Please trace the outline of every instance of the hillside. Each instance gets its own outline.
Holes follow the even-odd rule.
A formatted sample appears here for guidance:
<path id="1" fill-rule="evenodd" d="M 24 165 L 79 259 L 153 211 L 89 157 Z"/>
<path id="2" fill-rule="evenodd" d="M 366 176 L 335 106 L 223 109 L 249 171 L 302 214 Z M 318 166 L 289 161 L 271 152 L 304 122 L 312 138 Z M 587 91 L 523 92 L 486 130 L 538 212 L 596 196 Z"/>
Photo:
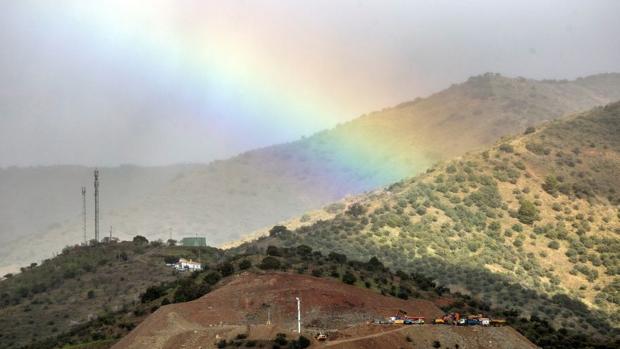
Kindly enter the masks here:
<path id="1" fill-rule="evenodd" d="M 255 244 L 245 253 L 207 248 L 196 250 L 135 239 L 135 241 L 65 249 L 61 255 L 0 282 L 0 327 L 0 347 L 15 349 L 49 349 L 61 347 L 84 349 L 119 347 L 196 347 L 211 343 L 217 338 L 227 346 L 251 345 L 271 347 L 280 333 L 288 333 L 286 340 L 290 345 L 297 339 L 289 330 L 294 327 L 295 297 L 301 296 L 304 333 L 309 337 L 320 331 L 328 331 L 330 339 L 328 345 L 346 348 L 356 345 L 371 347 L 379 340 L 391 345 L 407 342 L 424 348 L 439 342 L 444 346 L 467 348 L 491 347 L 532 347 L 530 341 L 545 348 L 588 347 L 604 349 L 617 346 L 610 337 L 597 338 L 585 331 L 568 328 L 555 329 L 554 324 L 538 317 L 527 317 L 512 308 L 489 307 L 484 298 L 451 292 L 417 271 L 409 273 L 391 270 L 375 257 L 363 262 L 350 259 L 346 255 L 332 252 L 324 254 L 305 245 L 299 245 L 288 248 L 271 246 L 264 249 Z M 494 319 L 505 319 L 512 328 L 456 328 L 446 325 L 407 326 L 367 324 L 403 309 L 410 316 L 426 316 L 428 320 L 445 313 L 484 314 Z M 164 265 L 165 259 L 202 257 L 204 272 L 177 273 Z M 591 313 L 587 320 L 597 320 Z M 264 326 L 269 318 L 272 326 Z"/>
<path id="2" fill-rule="evenodd" d="M 357 194 L 422 172 L 436 162 L 493 144 L 499 137 L 523 131 L 526 127 L 570 113 L 585 110 L 620 98 L 620 74 L 601 74 L 571 81 L 539 81 L 521 78 L 509 78 L 494 74 L 484 74 L 430 96 L 366 115 L 334 128 L 294 142 L 251 151 L 230 159 L 196 167 L 178 174 L 164 183 L 159 182 L 137 195 L 131 195 L 129 180 L 117 185 L 110 183 L 108 170 L 102 172 L 102 227 L 114 226 L 115 234 L 124 239 L 139 233 L 153 239 L 167 239 L 171 231 L 175 238 L 198 233 L 206 235 L 210 244 L 219 244 L 236 239 L 247 233 L 322 206 L 351 194 Z M 23 239 L 7 242 L 0 251 L 1 264 L 14 266 L 30 263 L 81 239 L 79 194 L 51 195 L 55 201 L 64 201 L 58 207 L 73 207 L 37 223 L 37 230 L 21 229 L 8 234 Z M 30 207 L 16 206 L 21 211 L 51 212 L 48 206 L 39 207 L 34 205 Z M 19 226 L 28 218 L 23 215 L 12 214 L 13 226 Z M 26 201 L 32 203 L 47 201 L 48 197 L 37 196 Z M 8 206 L 17 198 L 16 194 L 2 197 Z M 76 180 L 71 186 L 79 188 L 83 181 Z"/>
<path id="3" fill-rule="evenodd" d="M 273 230 L 271 236 L 243 245 L 238 250 L 263 248 L 269 245 L 296 245 L 302 243 L 323 251 L 339 251 L 355 259 L 377 256 L 390 267 L 421 273 L 453 291 L 468 294 L 494 309 L 512 309 L 523 317 L 547 320 L 554 328 L 588 334 L 611 341 L 618 340 L 620 273 L 620 192 L 620 103 L 615 103 L 527 130 L 524 135 L 504 139 L 488 150 L 474 153 L 434 166 L 423 174 L 360 197 L 350 199 L 334 218 L 307 224 L 293 231 L 282 229 Z"/>
<path id="4" fill-rule="evenodd" d="M 409 346 L 407 338 L 415 338 L 415 344 L 430 345 L 435 341 L 449 345 L 460 344 L 460 348 L 536 348 L 532 344 L 509 328 L 455 328 L 451 326 L 429 325 L 403 327 L 396 325 L 366 325 L 365 322 L 394 315 L 399 309 L 431 319 L 443 315 L 442 311 L 430 301 L 406 300 L 383 296 L 366 289 L 350 286 L 337 281 L 302 275 L 275 273 L 256 275 L 246 273 L 240 275 L 207 295 L 195 301 L 162 307 L 115 345 L 114 349 L 160 348 L 198 347 L 223 342 L 230 342 L 230 347 L 240 346 L 234 343 L 271 346 L 278 333 L 288 334 L 288 338 L 295 338 L 296 311 L 294 297 L 300 297 L 303 303 L 302 314 L 305 335 L 310 337 L 319 330 L 327 328 L 331 329 L 331 339 L 325 346 L 337 348 L 394 348 L 397 340 Z M 272 312 L 271 325 L 266 325 L 268 308 Z M 315 342 L 316 347 L 322 347 L 321 343 Z"/>
<path id="5" fill-rule="evenodd" d="M 174 272 L 163 263 L 165 255 L 172 255 L 198 259 L 197 251 L 185 248 L 160 246 L 156 244 L 146 245 L 140 243 L 125 242 L 110 245 L 103 244 L 85 247 L 67 248 L 57 257 L 45 261 L 40 265 L 34 264 L 26 268 L 20 273 L 0 282 L 0 348 L 21 348 L 41 342 L 54 344 L 49 339 L 68 333 L 76 328 L 109 322 L 111 314 L 133 312 L 140 300 L 140 296 L 149 286 L 165 283 L 175 285 L 183 275 Z M 216 263 L 222 254 L 218 250 L 204 248 L 200 256 L 203 262 Z M 105 338 L 106 334 L 93 330 L 88 333 L 94 339 Z M 134 319 L 142 319 L 145 314 L 144 310 L 132 313 Z M 131 322 L 127 322 L 115 331 L 131 329 Z"/>

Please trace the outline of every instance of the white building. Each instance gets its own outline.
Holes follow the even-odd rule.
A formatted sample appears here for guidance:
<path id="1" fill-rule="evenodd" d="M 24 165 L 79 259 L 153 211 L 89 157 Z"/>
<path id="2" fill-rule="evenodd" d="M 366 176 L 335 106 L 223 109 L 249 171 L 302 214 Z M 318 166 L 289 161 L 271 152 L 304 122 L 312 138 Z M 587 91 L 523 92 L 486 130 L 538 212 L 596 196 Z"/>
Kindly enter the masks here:
<path id="1" fill-rule="evenodd" d="M 179 259 L 179 260 L 174 266 L 177 270 L 182 271 L 191 271 L 202 270 L 202 266 L 201 263 L 192 261 L 191 259 L 189 260 L 182 258 Z"/>

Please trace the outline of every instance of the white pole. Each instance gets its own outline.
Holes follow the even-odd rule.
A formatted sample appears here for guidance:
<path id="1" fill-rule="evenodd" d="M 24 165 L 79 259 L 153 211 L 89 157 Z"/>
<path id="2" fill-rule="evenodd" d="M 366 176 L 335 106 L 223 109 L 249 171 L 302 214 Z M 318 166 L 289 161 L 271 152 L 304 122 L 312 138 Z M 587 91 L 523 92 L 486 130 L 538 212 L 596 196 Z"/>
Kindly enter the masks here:
<path id="1" fill-rule="evenodd" d="M 297 317 L 298 333 L 301 334 L 301 320 L 300 303 L 301 301 L 299 297 L 296 297 L 297 303 L 298 316 Z"/>

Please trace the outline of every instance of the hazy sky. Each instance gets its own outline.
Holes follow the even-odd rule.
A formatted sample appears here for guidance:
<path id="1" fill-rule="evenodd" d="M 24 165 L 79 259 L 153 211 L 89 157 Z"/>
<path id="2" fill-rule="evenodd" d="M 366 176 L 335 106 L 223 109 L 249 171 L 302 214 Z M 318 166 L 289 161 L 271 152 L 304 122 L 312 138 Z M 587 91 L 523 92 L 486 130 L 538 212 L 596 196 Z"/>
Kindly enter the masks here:
<path id="1" fill-rule="evenodd" d="M 50 1 L 10 0 L 0 2 L 0 166 L 50 164 L 114 165 L 119 163 L 164 164 L 183 162 L 204 162 L 256 147 L 293 140 L 368 112 L 431 93 L 486 71 L 536 78 L 573 78 L 595 73 L 620 71 L 620 1 L 493 1 L 212 1 Z"/>

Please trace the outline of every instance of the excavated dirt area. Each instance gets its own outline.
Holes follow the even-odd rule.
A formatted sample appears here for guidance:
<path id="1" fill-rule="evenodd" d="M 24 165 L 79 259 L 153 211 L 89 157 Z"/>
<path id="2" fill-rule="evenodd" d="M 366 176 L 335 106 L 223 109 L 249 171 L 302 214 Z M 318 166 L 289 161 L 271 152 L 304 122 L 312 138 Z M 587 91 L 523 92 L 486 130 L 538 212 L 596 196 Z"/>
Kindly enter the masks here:
<path id="1" fill-rule="evenodd" d="M 343 337 L 349 338 L 335 339 L 319 346 L 337 349 L 354 349 L 421 348 L 433 348 L 437 345 L 442 348 L 480 349 L 514 349 L 521 348 L 528 349 L 537 347 L 511 327 L 459 327 L 444 325 L 426 325 L 401 326 L 388 325 L 381 331 L 376 330 L 374 325 L 362 325 L 354 329 L 354 335 L 348 337 L 348 333 L 344 330 Z"/>
<path id="2" fill-rule="evenodd" d="M 314 343 L 318 346 L 335 346 L 339 348 L 386 348 L 411 347 L 411 343 L 420 343 L 421 347 L 431 347 L 423 343 L 431 343 L 435 340 L 448 343 L 458 343 L 461 348 L 502 348 L 500 338 L 513 329 L 507 328 L 455 328 L 448 326 L 418 326 L 374 325 L 368 324 L 374 319 L 393 315 L 399 310 L 403 310 L 410 315 L 421 316 L 431 319 L 442 315 L 441 310 L 431 302 L 422 300 L 404 300 L 392 297 L 386 297 L 369 290 L 348 285 L 338 281 L 297 274 L 281 273 L 271 273 L 261 274 L 245 273 L 232 278 L 225 284 L 201 298 L 192 302 L 169 305 L 160 308 L 129 334 L 115 345 L 114 349 L 160 348 L 164 349 L 189 348 L 214 348 L 216 342 L 222 339 L 231 340 L 241 333 L 254 340 L 273 340 L 278 332 L 286 333 L 291 338 L 295 337 L 296 321 L 296 297 L 301 298 L 303 327 L 307 337 L 320 330 L 330 334 L 330 343 Z M 529 348 L 533 346 L 518 345 L 511 348 Z M 494 344 L 486 346 L 479 344 L 486 341 Z M 266 325 L 269 318 L 272 325 Z"/>

